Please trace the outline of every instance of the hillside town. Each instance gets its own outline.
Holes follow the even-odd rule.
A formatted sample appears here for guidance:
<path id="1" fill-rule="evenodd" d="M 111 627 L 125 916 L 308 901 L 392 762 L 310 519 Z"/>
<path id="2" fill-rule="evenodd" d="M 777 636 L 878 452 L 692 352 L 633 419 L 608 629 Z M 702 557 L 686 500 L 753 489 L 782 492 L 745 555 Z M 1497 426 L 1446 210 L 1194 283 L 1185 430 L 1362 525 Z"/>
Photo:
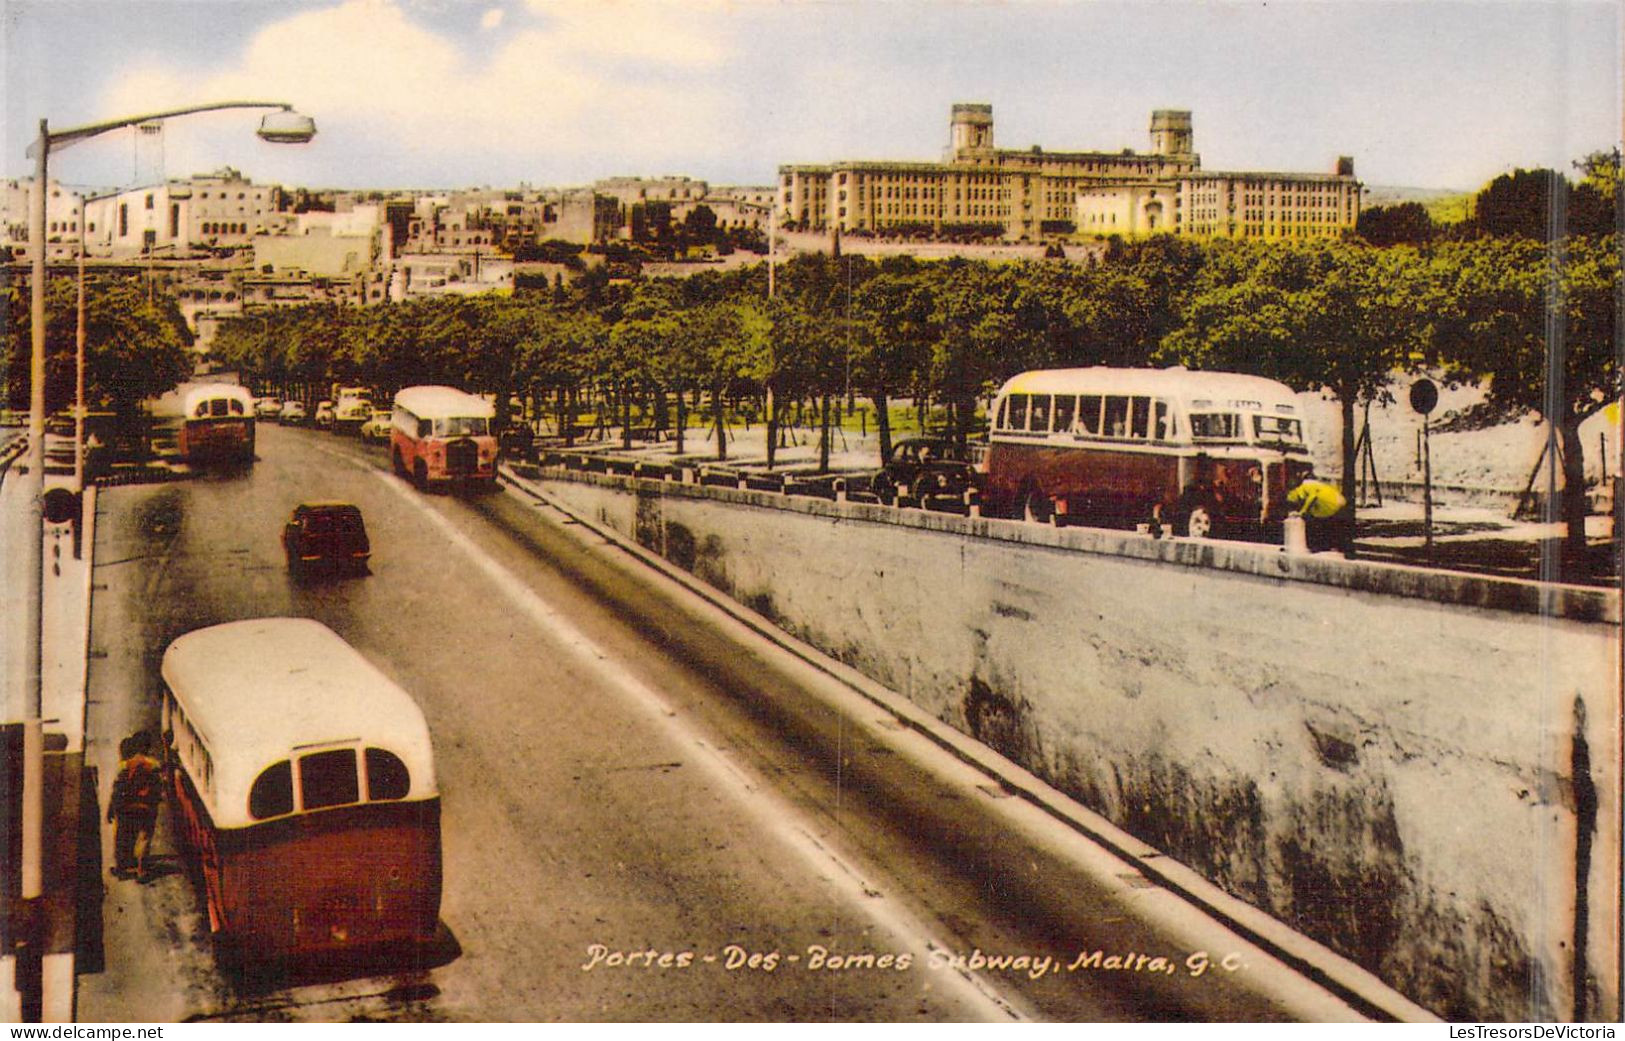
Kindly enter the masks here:
<path id="1" fill-rule="evenodd" d="M 1151 115 L 1148 150 L 1065 152 L 995 149 L 992 105 L 963 103 L 952 106 L 949 143 L 940 162 L 866 160 L 780 166 L 776 185 L 720 185 L 689 176 L 615 176 L 582 186 L 398 190 L 334 190 L 263 183 L 231 167 L 100 192 L 51 182 L 46 223 L 47 263 L 72 265 L 82 253 L 88 266 L 109 273 L 138 274 L 172 293 L 206 353 L 221 322 L 263 309 L 319 302 L 364 306 L 416 298 L 546 288 L 603 265 L 611 276 L 683 274 L 766 255 L 771 233 L 788 253 L 850 250 L 1056 257 L 1088 261 L 1106 238 L 1170 233 L 1189 238 L 1282 239 L 1332 238 L 1354 229 L 1363 191 L 1346 156 L 1327 174 L 1205 171 L 1195 147 L 1190 110 L 1157 110 Z M 10 265 L 28 264 L 28 179 L 10 179 L 0 200 L 0 258 Z"/>

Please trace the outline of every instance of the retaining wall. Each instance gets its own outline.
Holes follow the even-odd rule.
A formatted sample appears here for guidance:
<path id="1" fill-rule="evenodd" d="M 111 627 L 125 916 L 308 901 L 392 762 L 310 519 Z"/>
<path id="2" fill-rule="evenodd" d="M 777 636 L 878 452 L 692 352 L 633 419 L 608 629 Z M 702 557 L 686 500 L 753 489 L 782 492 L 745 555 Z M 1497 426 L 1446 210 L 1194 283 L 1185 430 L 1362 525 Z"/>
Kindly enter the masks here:
<path id="1" fill-rule="evenodd" d="M 1619 1018 L 1620 595 L 1284 553 L 1276 547 L 1166 540 L 544 468 L 546 490 L 578 514 L 621 532 L 977 738 L 1234 893 L 1373 971 L 1422 1005 L 1458 1021 Z"/>

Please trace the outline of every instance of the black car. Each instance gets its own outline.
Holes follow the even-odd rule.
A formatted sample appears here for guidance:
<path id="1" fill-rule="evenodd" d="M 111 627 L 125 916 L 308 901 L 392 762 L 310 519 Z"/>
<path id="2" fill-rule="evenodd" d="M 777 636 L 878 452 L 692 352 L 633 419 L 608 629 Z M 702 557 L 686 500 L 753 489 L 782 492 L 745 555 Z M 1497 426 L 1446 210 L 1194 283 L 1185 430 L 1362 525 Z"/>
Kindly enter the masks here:
<path id="1" fill-rule="evenodd" d="M 977 475 L 965 449 L 944 438 L 907 438 L 895 444 L 885 466 L 872 477 L 872 492 L 883 501 L 890 502 L 897 496 L 900 487 L 917 500 L 930 496 L 959 495 L 976 485 Z"/>
<path id="2" fill-rule="evenodd" d="M 314 566 L 366 574 L 370 555 L 370 544 L 360 510 L 352 504 L 340 502 L 307 502 L 297 506 L 283 529 L 282 540 L 289 571 L 297 575 Z"/>
<path id="3" fill-rule="evenodd" d="M 534 434 L 528 424 L 516 423 L 510 425 L 501 431 L 498 442 L 500 456 L 506 460 L 535 462 L 537 457 Z"/>

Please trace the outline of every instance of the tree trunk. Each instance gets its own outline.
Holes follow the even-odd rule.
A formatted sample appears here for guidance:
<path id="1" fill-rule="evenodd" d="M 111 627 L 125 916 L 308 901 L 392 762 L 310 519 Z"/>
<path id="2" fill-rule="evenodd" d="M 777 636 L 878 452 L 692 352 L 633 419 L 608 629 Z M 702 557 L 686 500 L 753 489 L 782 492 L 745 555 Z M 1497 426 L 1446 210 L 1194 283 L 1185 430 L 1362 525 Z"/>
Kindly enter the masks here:
<path id="1" fill-rule="evenodd" d="M 766 464 L 769 471 L 775 467 L 779 421 L 776 397 L 771 381 L 765 385 L 765 401 L 764 405 L 766 446 Z"/>
<path id="2" fill-rule="evenodd" d="M 1563 478 L 1561 515 L 1566 527 L 1563 558 L 1564 578 L 1571 581 L 1582 579 L 1587 552 L 1585 524 L 1589 511 L 1585 484 L 1583 448 L 1579 431 L 1580 417 L 1571 415 L 1559 427 Z"/>
<path id="3" fill-rule="evenodd" d="M 687 418 L 686 397 L 680 386 L 675 394 L 676 420 L 674 454 L 680 457 L 684 452 L 684 439 Z"/>
<path id="4" fill-rule="evenodd" d="M 713 387 L 712 398 L 713 419 L 717 445 L 717 461 L 722 462 L 726 460 L 726 432 L 723 415 L 724 407 L 724 388 L 719 384 Z"/>
<path id="5" fill-rule="evenodd" d="M 561 384 L 556 390 L 556 408 L 558 433 L 562 435 L 564 439 L 565 447 L 573 447 L 574 441 L 574 426 L 568 405 L 568 389 Z"/>
<path id="6" fill-rule="evenodd" d="M 510 402 L 511 392 L 508 381 L 502 381 L 496 389 L 496 399 L 494 403 L 494 410 L 493 425 L 496 431 L 501 431 L 507 428 L 512 410 Z"/>
<path id="7" fill-rule="evenodd" d="M 883 390 L 878 390 L 871 396 L 877 412 L 877 425 L 880 454 L 880 459 L 883 465 L 890 457 L 892 446 L 888 394 Z"/>
<path id="8" fill-rule="evenodd" d="M 622 381 L 620 385 L 620 412 L 623 449 L 630 449 L 632 445 L 631 407 L 632 391 L 630 381 Z"/>
<path id="9" fill-rule="evenodd" d="M 829 472 L 829 467 L 831 432 L 831 396 L 827 391 L 821 395 L 820 410 L 820 432 L 818 473 L 825 473 Z"/>
<path id="10" fill-rule="evenodd" d="M 1348 524 L 1352 533 L 1355 520 L 1357 475 L 1355 421 L 1355 391 L 1351 389 L 1339 389 L 1339 399 L 1342 423 L 1341 438 L 1341 490 L 1349 511 Z"/>

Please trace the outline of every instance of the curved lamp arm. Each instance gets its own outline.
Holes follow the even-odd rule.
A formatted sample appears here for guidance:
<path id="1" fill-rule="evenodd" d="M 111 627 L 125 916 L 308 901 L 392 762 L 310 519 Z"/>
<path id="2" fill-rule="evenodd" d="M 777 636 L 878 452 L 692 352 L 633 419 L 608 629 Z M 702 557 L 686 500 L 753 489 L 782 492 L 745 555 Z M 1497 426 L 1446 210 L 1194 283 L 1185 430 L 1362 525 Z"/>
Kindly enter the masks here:
<path id="1" fill-rule="evenodd" d="M 289 103 L 256 101 L 228 101 L 193 106 L 130 117 L 58 131 L 48 132 L 42 119 L 41 126 L 41 137 L 27 148 L 26 155 L 34 158 L 43 140 L 49 149 L 56 150 L 81 140 L 109 131 L 152 121 L 203 112 L 231 109 L 256 108 L 276 109 L 292 113 L 294 107 Z"/>

